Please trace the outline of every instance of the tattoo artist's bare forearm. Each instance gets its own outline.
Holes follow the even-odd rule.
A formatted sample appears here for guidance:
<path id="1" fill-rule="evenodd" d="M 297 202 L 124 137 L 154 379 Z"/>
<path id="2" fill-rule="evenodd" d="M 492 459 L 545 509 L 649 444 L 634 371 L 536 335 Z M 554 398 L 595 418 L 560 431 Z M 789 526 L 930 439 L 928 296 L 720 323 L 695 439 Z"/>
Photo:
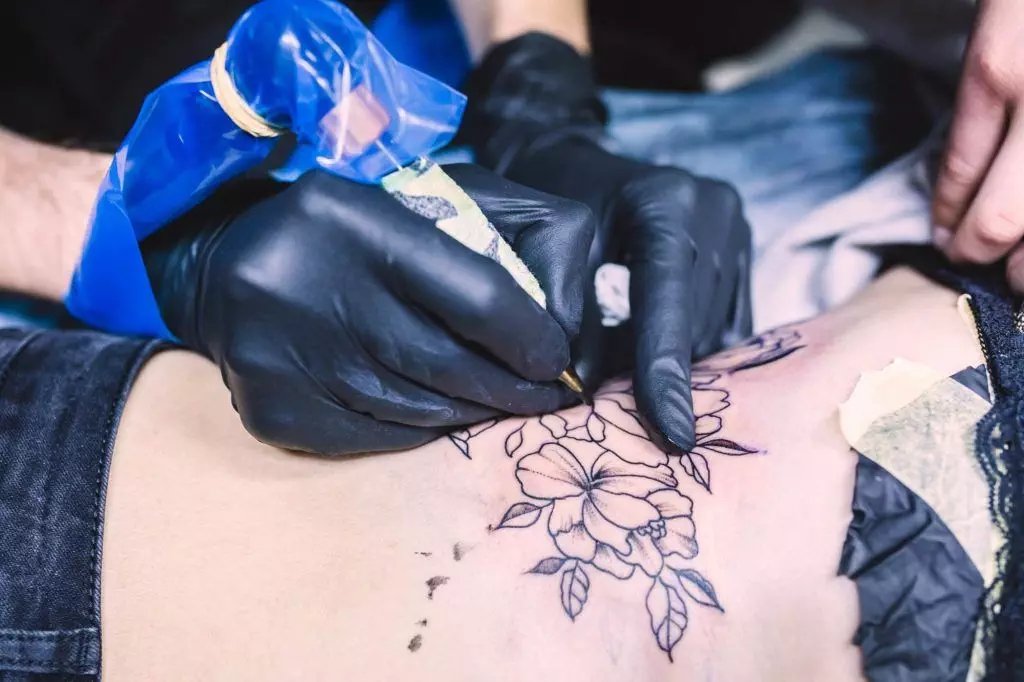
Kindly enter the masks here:
<path id="1" fill-rule="evenodd" d="M 548 33 L 568 43 L 582 53 L 588 53 L 590 48 L 587 15 L 587 0 L 452 0 L 452 6 L 463 30 L 473 62 L 477 62 L 491 46 L 533 31 Z"/>
<path id="2" fill-rule="evenodd" d="M 0 216 L 0 239 L 5 246 L 0 252 L 0 289 L 55 300 L 62 298 L 79 254 L 97 189 L 109 163 L 109 157 L 98 153 L 59 148 L 37 142 L 0 128 Z"/>

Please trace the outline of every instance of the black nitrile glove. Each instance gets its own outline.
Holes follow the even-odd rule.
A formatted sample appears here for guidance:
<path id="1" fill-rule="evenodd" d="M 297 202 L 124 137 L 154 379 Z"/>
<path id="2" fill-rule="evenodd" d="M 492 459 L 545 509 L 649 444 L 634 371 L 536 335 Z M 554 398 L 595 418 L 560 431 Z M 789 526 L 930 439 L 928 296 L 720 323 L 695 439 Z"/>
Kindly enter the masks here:
<path id="1" fill-rule="evenodd" d="M 522 36 L 493 49 L 468 81 L 469 107 L 460 133 L 477 154 L 477 161 L 518 182 L 589 205 L 597 219 L 597 236 L 591 252 L 583 327 L 573 353 L 579 375 L 591 389 L 617 369 L 613 361 L 627 358 L 635 362 L 635 394 L 640 411 L 652 428 L 652 435 L 667 449 L 691 449 L 696 438 L 690 384 L 692 361 L 750 333 L 749 269 L 751 238 L 736 191 L 724 183 L 694 176 L 683 170 L 638 162 L 607 152 L 597 143 L 603 133 L 604 115 L 588 61 L 570 46 L 550 36 L 535 33 Z M 595 268 L 606 262 L 619 262 L 630 268 L 631 324 L 626 328 L 603 328 L 592 285 Z"/>
<path id="2" fill-rule="evenodd" d="M 569 364 L 569 346 L 581 319 L 586 250 L 593 237 L 593 218 L 583 205 L 518 186 L 477 166 L 445 168 L 476 202 L 535 274 L 548 296 L 548 312 L 536 304 L 501 266 L 461 245 L 377 187 L 362 185 L 313 171 L 288 188 L 265 182 L 242 184 L 215 196 L 144 243 L 146 263 L 166 324 L 185 344 L 211 357 L 219 366 L 245 427 L 259 440 L 278 446 L 328 455 L 400 449 L 422 444 L 452 428 L 502 414 L 532 414 L 550 411 L 572 399 L 554 380 Z"/>

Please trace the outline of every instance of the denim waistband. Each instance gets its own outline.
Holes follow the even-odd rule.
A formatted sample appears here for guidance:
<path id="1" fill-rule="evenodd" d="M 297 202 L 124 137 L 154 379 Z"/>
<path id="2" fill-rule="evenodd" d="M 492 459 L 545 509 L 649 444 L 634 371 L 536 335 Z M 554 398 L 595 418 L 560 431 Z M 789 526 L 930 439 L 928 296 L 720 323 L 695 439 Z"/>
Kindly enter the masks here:
<path id="1" fill-rule="evenodd" d="M 101 541 L 107 477 L 115 432 L 132 381 L 145 360 L 160 348 L 160 342 L 120 338 L 89 332 L 59 332 L 0 330 L 0 672 L 0 680 L 98 679 L 100 663 L 99 597 Z"/>

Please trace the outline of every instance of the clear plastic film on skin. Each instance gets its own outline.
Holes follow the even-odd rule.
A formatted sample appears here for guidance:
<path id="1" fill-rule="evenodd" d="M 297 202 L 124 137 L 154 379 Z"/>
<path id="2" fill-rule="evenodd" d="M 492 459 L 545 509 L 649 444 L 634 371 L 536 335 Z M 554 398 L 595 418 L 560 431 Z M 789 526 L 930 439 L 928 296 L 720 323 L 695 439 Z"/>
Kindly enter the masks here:
<path id="1" fill-rule="evenodd" d="M 235 24 L 220 54 L 232 99 L 238 99 L 260 125 L 247 132 L 218 98 L 211 76 L 211 61 L 199 63 L 149 94 L 132 129 L 119 148 L 99 192 L 88 237 L 66 301 L 69 311 L 84 321 L 111 331 L 174 338 L 161 320 L 137 243 L 210 196 L 217 187 L 266 161 L 282 132 L 294 133 L 297 147 L 289 161 L 274 174 L 289 181 L 316 167 L 352 181 L 375 184 L 388 173 L 446 144 L 456 132 L 465 104 L 464 96 L 438 81 L 395 61 L 351 11 L 333 0 L 265 0 L 249 9 Z"/>

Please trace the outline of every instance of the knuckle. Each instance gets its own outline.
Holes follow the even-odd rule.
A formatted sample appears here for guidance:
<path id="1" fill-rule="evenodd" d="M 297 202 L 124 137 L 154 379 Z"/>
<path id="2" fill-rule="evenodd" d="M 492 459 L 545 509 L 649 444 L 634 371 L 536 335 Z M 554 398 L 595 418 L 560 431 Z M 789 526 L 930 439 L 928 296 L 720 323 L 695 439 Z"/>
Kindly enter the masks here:
<path id="1" fill-rule="evenodd" d="M 690 363 L 681 354 L 674 353 L 660 355 L 652 359 L 645 368 L 646 372 L 652 379 L 657 379 L 651 383 L 659 385 L 661 389 L 666 389 L 672 384 L 684 383 L 684 379 L 690 375 Z"/>
<path id="2" fill-rule="evenodd" d="M 279 447 L 300 448 L 300 444 L 288 442 L 285 436 L 288 422 L 290 422 L 290 418 L 279 410 L 271 408 L 267 410 L 267 406 L 260 401 L 259 405 L 249 409 L 239 409 L 239 416 L 246 431 L 259 441 L 265 444 Z"/>
<path id="3" fill-rule="evenodd" d="M 232 343 L 229 341 L 223 349 L 220 359 L 220 364 L 223 370 L 233 375 L 241 377 L 252 377 L 254 368 L 250 355 L 236 343 Z"/>
<path id="4" fill-rule="evenodd" d="M 724 214 L 733 215 L 742 213 L 742 199 L 737 189 L 732 185 L 726 182 L 718 180 L 709 179 L 704 181 L 706 187 L 705 191 L 707 195 Z"/>
<path id="5" fill-rule="evenodd" d="M 696 205 L 699 193 L 699 184 L 696 178 L 683 170 L 671 168 L 665 168 L 652 177 L 652 184 L 656 189 L 672 199 L 676 204 L 691 209 Z"/>
<path id="6" fill-rule="evenodd" d="M 1006 248 L 1019 240 L 1024 232 L 1024 218 L 1018 215 L 1010 213 L 1002 209 L 990 209 L 981 214 L 973 225 L 973 231 L 979 242 L 986 247 L 995 248 Z"/>
<path id="7" fill-rule="evenodd" d="M 979 170 L 975 165 L 969 162 L 957 151 L 951 150 L 945 157 L 942 163 L 940 175 L 950 184 L 959 188 L 970 187 L 978 176 Z"/>
<path id="8" fill-rule="evenodd" d="M 973 52 L 968 64 L 969 73 L 975 78 L 987 89 L 998 95 L 1007 96 L 1017 90 L 1020 82 L 1020 63 L 998 46 L 991 42 L 982 42 Z"/>
<path id="9" fill-rule="evenodd" d="M 295 183 L 294 190 L 290 194 L 293 209 L 301 215 L 311 219 L 324 214 L 336 202 L 336 196 L 343 181 L 330 175 L 325 171 L 318 169 L 306 173 Z"/>
<path id="10" fill-rule="evenodd" d="M 489 277 L 480 277 L 472 287 L 467 287 L 465 292 L 466 298 L 465 314 L 470 323 L 490 328 L 493 318 L 492 312 L 500 310 L 501 298 L 499 286 Z"/>
<path id="11" fill-rule="evenodd" d="M 592 234 L 595 228 L 595 217 L 591 208 L 583 203 L 562 198 L 553 208 L 556 215 L 560 217 L 562 225 L 576 232 L 588 232 Z"/>

